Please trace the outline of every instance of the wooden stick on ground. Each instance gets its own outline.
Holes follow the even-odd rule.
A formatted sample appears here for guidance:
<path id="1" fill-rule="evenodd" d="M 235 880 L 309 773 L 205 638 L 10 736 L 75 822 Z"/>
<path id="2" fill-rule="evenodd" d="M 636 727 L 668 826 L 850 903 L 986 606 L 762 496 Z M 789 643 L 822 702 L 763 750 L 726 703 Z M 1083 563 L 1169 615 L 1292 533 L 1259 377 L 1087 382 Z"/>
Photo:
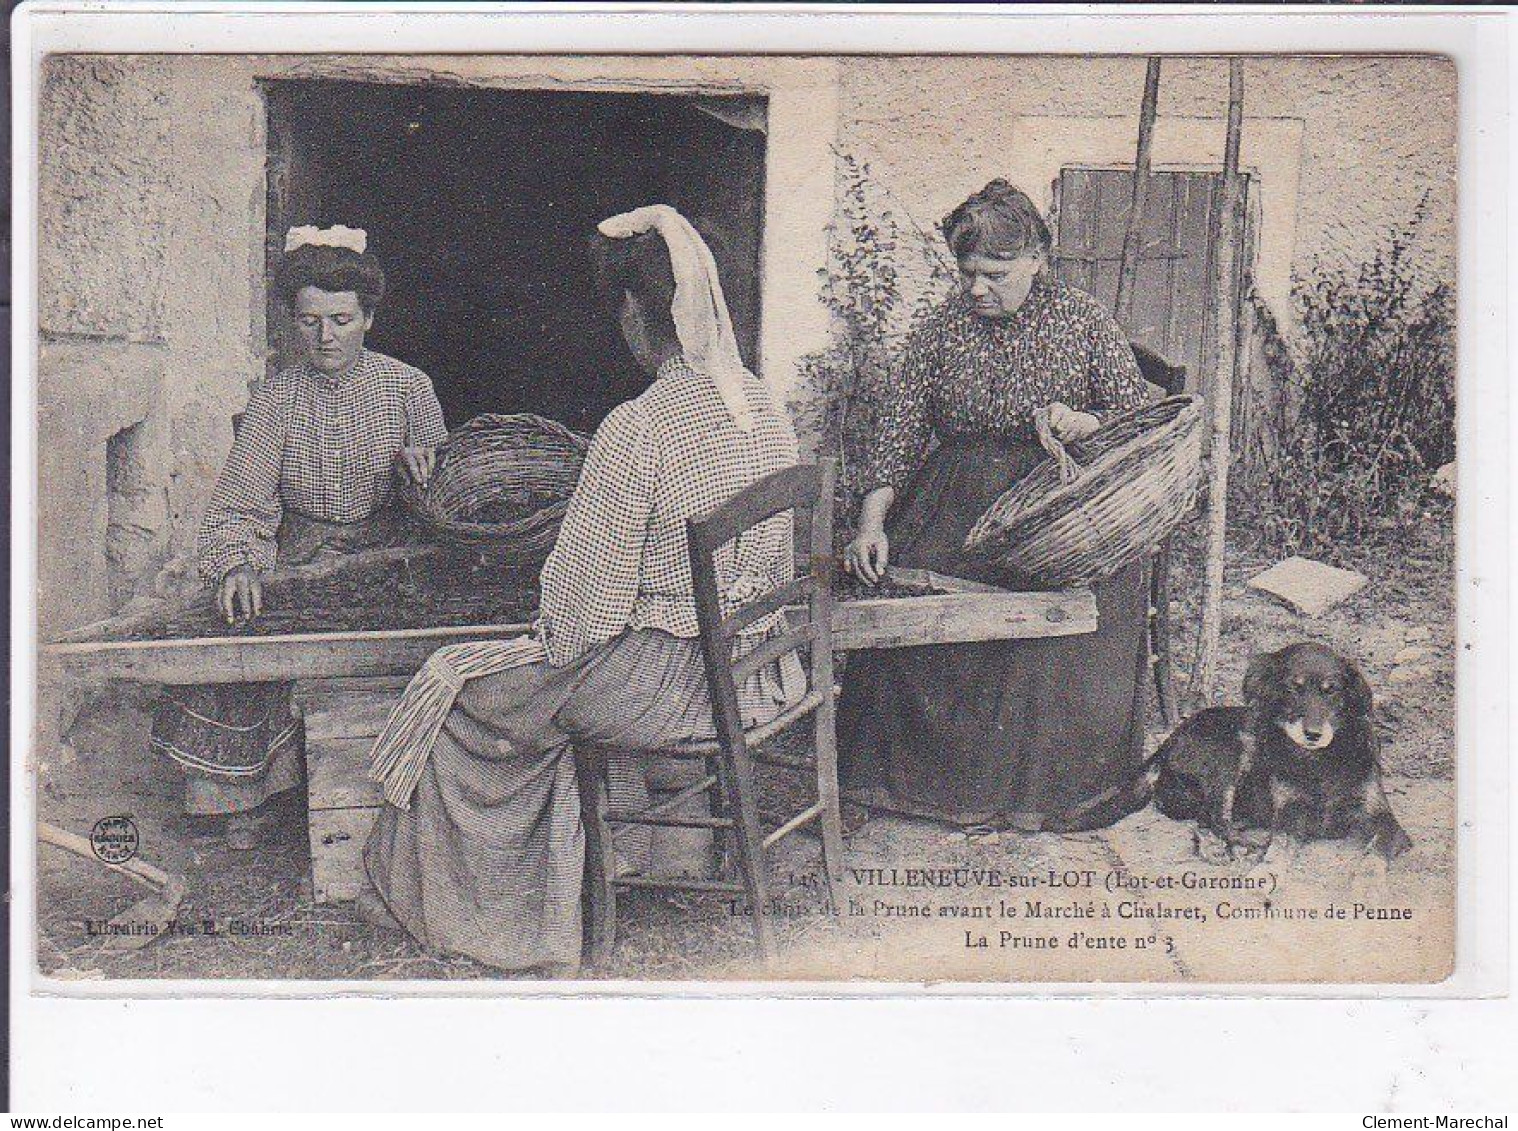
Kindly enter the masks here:
<path id="1" fill-rule="evenodd" d="M 1140 113 L 1131 206 L 1123 243 L 1114 316 L 1127 332 L 1132 333 L 1131 321 L 1150 177 L 1152 142 L 1157 110 L 1161 63 L 1160 57 L 1152 57 L 1147 61 L 1146 78 Z"/>
<path id="2" fill-rule="evenodd" d="M 182 887 L 181 882 L 155 866 L 134 858 L 125 861 L 119 864 L 103 861 L 94 852 L 88 839 L 43 821 L 37 821 L 38 840 L 92 861 L 107 869 L 125 876 L 157 893 L 161 893 L 177 884 Z"/>
<path id="3" fill-rule="evenodd" d="M 1208 496 L 1208 523 L 1201 625 L 1189 693 L 1189 710 L 1194 711 L 1210 703 L 1215 682 L 1220 633 L 1229 465 L 1232 397 L 1237 355 L 1237 336 L 1242 295 L 1238 281 L 1243 215 L 1243 183 L 1238 171 L 1244 93 L 1242 60 L 1231 58 L 1227 125 L 1221 190 L 1222 204 L 1210 221 L 1209 245 L 1216 249 L 1212 316 L 1214 320 L 1217 361 L 1213 371 L 1210 403 L 1211 431 Z"/>
<path id="4" fill-rule="evenodd" d="M 187 890 L 184 880 L 143 861 L 134 858 L 118 863 L 103 861 L 94 852 L 88 839 L 42 821 L 37 822 L 37 833 L 39 840 L 94 862 L 111 871 L 120 874 L 149 889 L 151 893 L 109 920 L 102 949 L 104 953 L 121 953 L 141 949 L 163 935 L 174 921 Z"/>

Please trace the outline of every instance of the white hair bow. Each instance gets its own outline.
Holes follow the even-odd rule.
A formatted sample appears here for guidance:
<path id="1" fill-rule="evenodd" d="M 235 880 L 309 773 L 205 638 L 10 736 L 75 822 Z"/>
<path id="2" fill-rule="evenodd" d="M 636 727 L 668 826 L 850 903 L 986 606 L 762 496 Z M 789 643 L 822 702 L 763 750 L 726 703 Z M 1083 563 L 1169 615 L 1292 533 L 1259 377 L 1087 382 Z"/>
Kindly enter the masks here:
<path id="1" fill-rule="evenodd" d="M 737 427 L 747 433 L 752 427 L 752 413 L 743 385 L 748 374 L 737 348 L 730 316 L 712 253 L 697 231 L 678 211 L 667 205 L 657 203 L 602 220 L 597 229 L 608 238 L 626 238 L 652 230 L 660 233 L 668 248 L 675 284 L 671 316 L 686 361 L 711 379 Z"/>
<path id="2" fill-rule="evenodd" d="M 285 236 L 284 251 L 289 253 L 302 246 L 325 246 L 345 248 L 363 255 L 367 246 L 367 234 L 365 230 L 338 225 L 323 229 L 313 225 L 291 227 Z"/>

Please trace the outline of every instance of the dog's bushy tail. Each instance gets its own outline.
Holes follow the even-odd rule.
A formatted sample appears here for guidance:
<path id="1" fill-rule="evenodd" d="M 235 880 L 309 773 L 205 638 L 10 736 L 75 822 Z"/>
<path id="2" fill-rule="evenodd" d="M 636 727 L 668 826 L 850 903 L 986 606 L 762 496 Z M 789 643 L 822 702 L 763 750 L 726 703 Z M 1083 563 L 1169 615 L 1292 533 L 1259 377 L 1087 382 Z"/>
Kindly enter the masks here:
<path id="1" fill-rule="evenodd" d="M 1163 747 L 1141 765 L 1135 773 L 1082 802 L 1067 814 L 1066 823 L 1075 828 L 1086 827 L 1086 820 L 1099 810 L 1108 809 L 1121 815 L 1138 811 L 1148 805 L 1154 798 L 1156 785 L 1160 778 L 1163 768 Z"/>
<path id="2" fill-rule="evenodd" d="M 1134 788 L 1142 794 L 1144 805 L 1157 804 L 1163 812 L 1165 790 L 1162 785 L 1162 781 L 1168 781 L 1169 776 L 1165 773 L 1167 766 L 1168 742 L 1161 745 L 1142 765 L 1137 773 Z"/>

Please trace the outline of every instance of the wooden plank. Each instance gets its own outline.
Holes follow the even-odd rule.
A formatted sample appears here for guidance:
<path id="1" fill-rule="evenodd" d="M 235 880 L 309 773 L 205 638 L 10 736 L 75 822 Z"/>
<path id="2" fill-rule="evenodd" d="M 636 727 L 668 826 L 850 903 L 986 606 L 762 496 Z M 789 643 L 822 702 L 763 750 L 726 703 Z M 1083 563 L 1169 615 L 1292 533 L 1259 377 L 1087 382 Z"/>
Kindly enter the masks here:
<path id="1" fill-rule="evenodd" d="M 323 904 L 355 900 L 369 886 L 362 862 L 363 847 L 380 810 L 377 806 L 311 812 L 309 823 L 314 903 Z"/>
<path id="2" fill-rule="evenodd" d="M 1088 588 L 1044 593 L 988 594 L 952 594 L 914 598 L 873 599 L 840 603 L 835 611 L 834 646 L 839 650 L 912 646 L 999 639 L 1056 637 L 1094 632 L 1098 621 L 1094 595 Z"/>
<path id="3" fill-rule="evenodd" d="M 909 585 L 915 585 L 940 590 L 946 593 L 1008 593 L 1009 591 L 996 586 L 942 574 L 932 571 L 906 567 L 890 566 L 887 571 L 888 579 Z"/>
<path id="4" fill-rule="evenodd" d="M 739 687 L 749 678 L 771 663 L 814 642 L 819 637 L 819 625 L 812 623 L 804 622 L 766 639 L 731 665 L 732 679 Z"/>
<path id="5" fill-rule="evenodd" d="M 371 740 L 379 734 L 402 693 L 397 690 L 378 691 L 349 691 L 312 695 L 297 695 L 305 721 L 307 741 L 354 738 Z"/>
<path id="6" fill-rule="evenodd" d="M 388 675 L 361 677 L 336 677 L 304 681 L 297 689 L 297 695 L 313 698 L 338 692 L 357 691 L 394 691 L 398 693 L 408 685 L 410 677 L 406 675 Z"/>
<path id="7" fill-rule="evenodd" d="M 1198 391 L 1197 383 L 1201 380 L 1210 256 L 1206 240 L 1215 174 L 1186 173 L 1177 175 L 1183 188 L 1177 221 L 1178 246 L 1192 251 L 1192 256 L 1176 263 L 1175 300 L 1176 346 L 1169 355 L 1172 361 L 1186 366 L 1192 382 L 1192 391 Z"/>
<path id="8" fill-rule="evenodd" d="M 373 742 L 372 738 L 329 738 L 307 743 L 308 803 L 311 812 L 360 807 L 373 807 L 383 803 L 382 786 L 368 780 L 367 773 Z"/>
<path id="9" fill-rule="evenodd" d="M 174 640 L 55 644 L 42 647 L 41 656 L 80 678 L 172 684 L 192 684 L 413 674 L 436 649 L 446 644 L 489 639 L 511 639 L 530 632 L 530 624 L 509 624 L 397 630 L 382 632 L 348 632 Z"/>
<path id="10" fill-rule="evenodd" d="M 222 682 L 253 682 L 369 676 L 411 676 L 439 646 L 468 640 L 511 639 L 530 631 L 526 624 L 282 636 L 45 645 L 41 650 L 43 662 L 62 667 L 74 678 L 186 685 Z M 841 650 L 994 639 L 1072 635 L 1096 630 L 1095 600 L 1087 589 L 1044 593 L 958 593 L 936 596 L 840 602 L 835 606 L 835 647 Z"/>
<path id="11" fill-rule="evenodd" d="M 754 482 L 737 495 L 699 517 L 689 519 L 687 525 L 693 552 L 710 554 L 762 521 L 793 511 L 795 500 L 816 498 L 822 476 L 820 464 L 800 464 L 773 472 Z"/>

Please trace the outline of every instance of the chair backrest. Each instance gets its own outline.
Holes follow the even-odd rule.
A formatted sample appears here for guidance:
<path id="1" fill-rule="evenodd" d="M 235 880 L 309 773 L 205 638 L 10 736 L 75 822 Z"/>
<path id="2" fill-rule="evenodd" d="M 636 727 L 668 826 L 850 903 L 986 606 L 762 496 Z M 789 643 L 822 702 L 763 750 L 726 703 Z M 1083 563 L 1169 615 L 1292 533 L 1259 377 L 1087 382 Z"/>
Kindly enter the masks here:
<path id="1" fill-rule="evenodd" d="M 726 746 L 743 746 L 745 734 L 736 690 L 750 675 L 793 651 L 810 647 L 809 690 L 830 695 L 832 686 L 833 534 L 834 466 L 829 462 L 789 467 L 765 476 L 705 515 L 688 520 L 687 531 L 698 623 L 718 734 Z M 754 526 L 784 512 L 792 512 L 794 529 L 808 532 L 806 554 L 796 553 L 795 579 L 724 613 L 715 558 L 719 548 Z M 784 629 L 734 661 L 732 649 L 739 632 L 769 614 L 788 608 L 799 609 Z"/>

